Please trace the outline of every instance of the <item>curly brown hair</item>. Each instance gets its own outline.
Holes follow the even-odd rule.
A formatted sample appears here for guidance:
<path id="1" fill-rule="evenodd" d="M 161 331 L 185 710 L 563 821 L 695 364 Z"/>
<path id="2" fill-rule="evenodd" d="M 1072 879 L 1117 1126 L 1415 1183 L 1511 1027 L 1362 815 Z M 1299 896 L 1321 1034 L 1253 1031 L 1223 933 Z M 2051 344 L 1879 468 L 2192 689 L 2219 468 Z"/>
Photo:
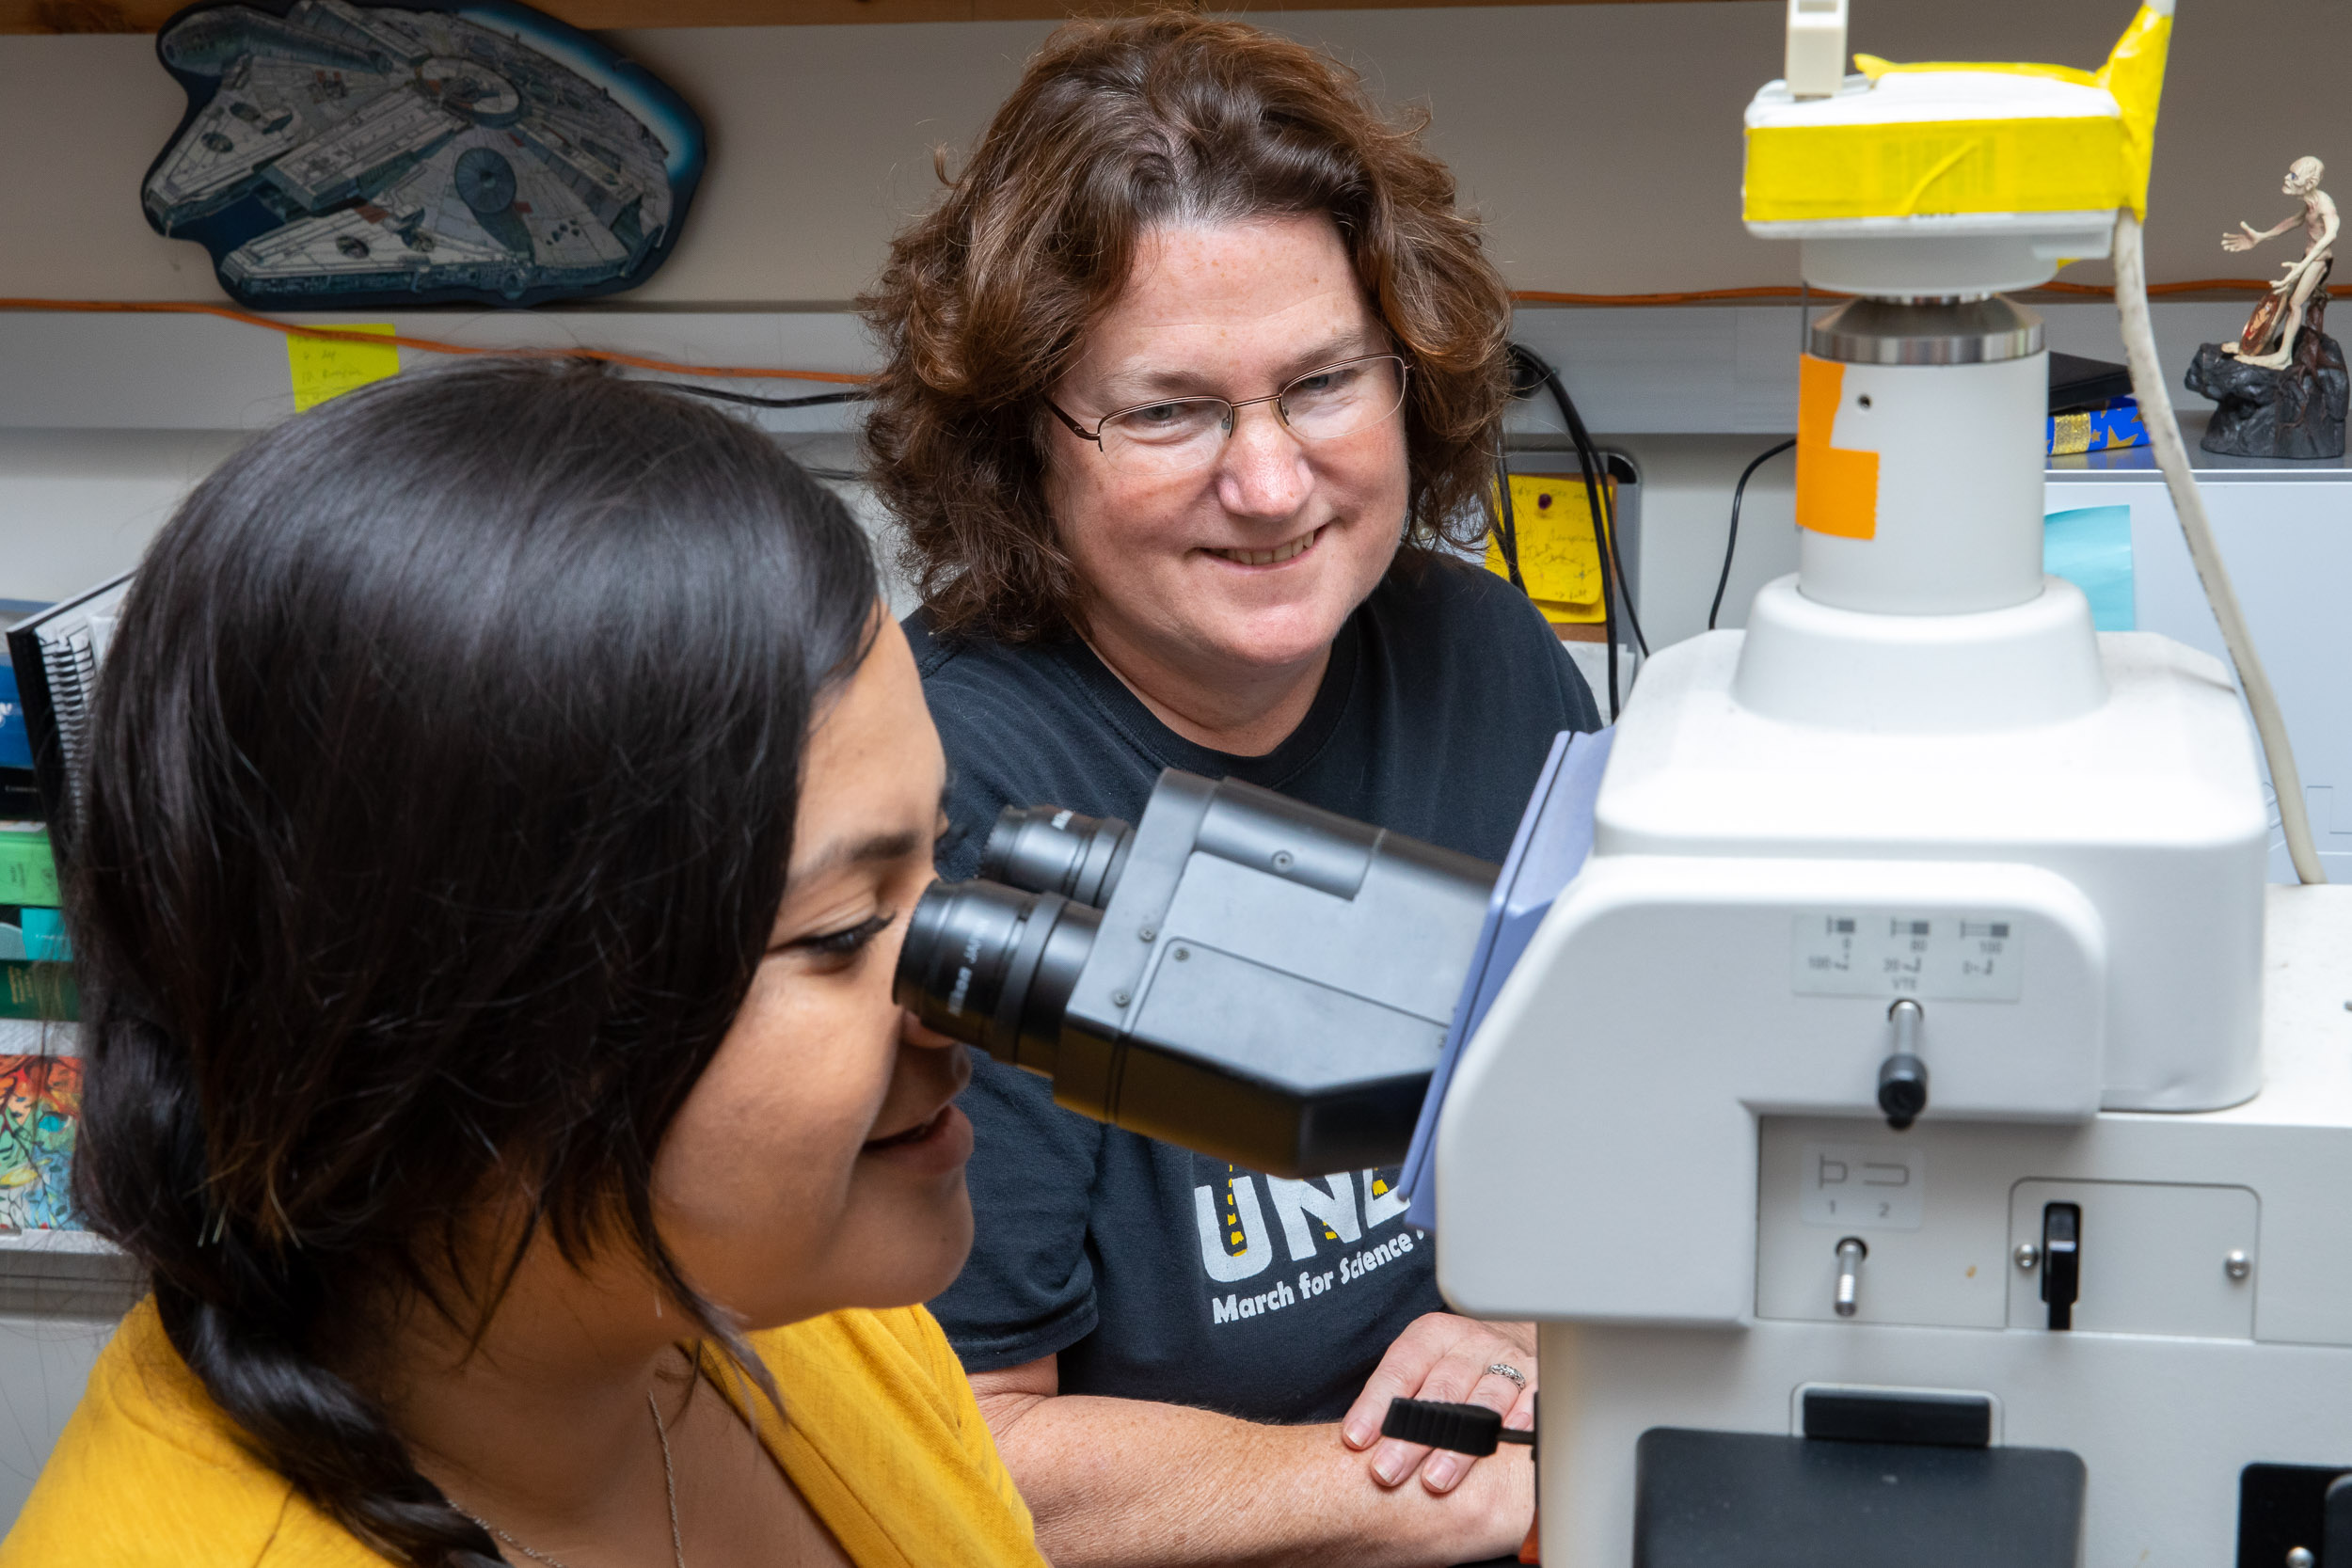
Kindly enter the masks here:
<path id="1" fill-rule="evenodd" d="M 1494 449 L 1507 394 L 1508 293 L 1443 164 L 1420 146 L 1427 119 L 1393 124 L 1372 103 L 1358 75 L 1317 51 L 1242 24 L 1169 11 L 1117 21 L 1073 21 L 1050 36 L 958 175 L 933 209 L 897 236 L 882 276 L 859 307 L 886 351 L 866 430 L 875 484 L 906 531 L 900 556 L 939 631 L 1031 642 L 1082 626 L 1086 592 L 1056 534 L 1045 493 L 1043 396 L 1081 355 L 1086 328 L 1123 290 L 1140 237 L 1158 225 L 1325 213 L 1336 223 L 1369 300 L 1411 365 L 1406 416 L 1410 477 L 1407 546 L 1474 542 L 1486 529 Z"/>

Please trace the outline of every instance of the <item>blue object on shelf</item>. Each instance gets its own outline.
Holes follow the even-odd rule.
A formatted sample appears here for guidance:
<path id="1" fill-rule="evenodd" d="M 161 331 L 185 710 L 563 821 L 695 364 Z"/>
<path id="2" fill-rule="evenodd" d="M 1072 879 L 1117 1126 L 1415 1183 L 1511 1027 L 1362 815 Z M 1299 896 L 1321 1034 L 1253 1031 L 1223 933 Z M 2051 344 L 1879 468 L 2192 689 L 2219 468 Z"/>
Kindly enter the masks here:
<path id="1" fill-rule="evenodd" d="M 2047 416 L 2046 450 L 2049 456 L 2066 456 L 2142 446 L 2148 443 L 2147 430 L 2135 398 L 2120 397 Z"/>
<path id="2" fill-rule="evenodd" d="M 2130 508 L 2127 504 L 2063 510 L 2045 516 L 2044 571 L 2073 582 L 2090 600 L 2097 631 L 2128 631 L 2137 629 Z"/>
<path id="3" fill-rule="evenodd" d="M 28 727 L 20 703 L 13 667 L 0 658 L 0 768 L 30 769 L 33 765 Z"/>
<path id="4" fill-rule="evenodd" d="M 34 961 L 71 961 L 72 954 L 61 910 L 26 905 L 18 911 L 25 958 Z"/>
<path id="5" fill-rule="evenodd" d="M 12 663 L 4 641 L 0 641 L 0 768 L 29 769 L 33 767 L 28 728 L 20 702 Z M 8 625 L 50 608 L 45 601 L 0 598 L 0 625 Z"/>

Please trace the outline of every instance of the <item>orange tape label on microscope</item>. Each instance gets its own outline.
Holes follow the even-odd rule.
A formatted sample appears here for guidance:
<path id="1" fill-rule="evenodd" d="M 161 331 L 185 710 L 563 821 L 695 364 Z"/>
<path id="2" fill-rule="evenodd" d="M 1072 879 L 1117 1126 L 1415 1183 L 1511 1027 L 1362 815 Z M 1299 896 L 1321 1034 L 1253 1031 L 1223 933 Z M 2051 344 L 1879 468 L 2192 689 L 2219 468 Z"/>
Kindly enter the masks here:
<path id="1" fill-rule="evenodd" d="M 1805 355 L 1801 359 L 1795 503 L 1797 524 L 1802 528 L 1835 536 L 1868 541 L 1875 536 L 1880 455 L 1877 451 L 1842 449 L 1832 445 L 1833 431 L 1842 398 L 1844 364 Z"/>

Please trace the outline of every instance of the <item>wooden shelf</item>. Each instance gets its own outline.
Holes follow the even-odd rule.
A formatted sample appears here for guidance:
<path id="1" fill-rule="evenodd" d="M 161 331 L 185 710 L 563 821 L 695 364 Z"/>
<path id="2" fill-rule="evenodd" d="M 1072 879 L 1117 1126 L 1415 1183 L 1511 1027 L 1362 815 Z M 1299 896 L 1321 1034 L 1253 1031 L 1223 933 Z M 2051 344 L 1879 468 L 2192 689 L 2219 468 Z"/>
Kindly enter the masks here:
<path id="1" fill-rule="evenodd" d="M 121 1257 L 121 1249 L 103 1238 L 86 1230 L 42 1229 L 0 1229 L 0 1255 L 15 1253 L 111 1257 Z"/>
<path id="2" fill-rule="evenodd" d="M 543 0 L 540 10 L 587 29 L 1059 19 L 1075 14 L 1120 14 L 1149 8 L 1152 0 Z M 0 34 L 151 33 L 183 7 L 184 0 L 0 0 Z M 1476 4 L 1596 4 L 1610 0 L 1281 0 L 1278 3 L 1243 8 L 1273 12 L 1286 10 L 1427 8 Z M 1629 0 L 1645 4 L 1677 3 L 1674 0 Z"/>

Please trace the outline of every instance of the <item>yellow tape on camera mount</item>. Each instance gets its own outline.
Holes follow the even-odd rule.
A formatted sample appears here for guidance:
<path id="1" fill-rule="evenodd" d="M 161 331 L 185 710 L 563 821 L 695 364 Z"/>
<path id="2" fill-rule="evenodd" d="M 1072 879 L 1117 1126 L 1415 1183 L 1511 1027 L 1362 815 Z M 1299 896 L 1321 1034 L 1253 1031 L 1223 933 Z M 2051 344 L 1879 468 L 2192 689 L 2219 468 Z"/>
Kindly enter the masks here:
<path id="1" fill-rule="evenodd" d="M 1748 125 L 1744 217 L 1750 223 L 1832 222 L 1982 214 L 2086 212 L 2129 207 L 2142 216 L 2171 19 L 2144 6 L 2098 71 L 2027 63 L 1942 63 L 1899 66 L 1867 55 L 1855 59 L 1871 87 L 1824 99 L 1759 103 Z M 2028 87 L 2020 78 L 2047 82 L 2048 87 Z"/>
<path id="2" fill-rule="evenodd" d="M 2122 124 L 2112 118 L 1957 120 L 1758 128 L 1748 132 L 1747 222 L 1813 221 L 1956 214 L 2088 211 L 2119 207 L 2126 200 Z"/>

